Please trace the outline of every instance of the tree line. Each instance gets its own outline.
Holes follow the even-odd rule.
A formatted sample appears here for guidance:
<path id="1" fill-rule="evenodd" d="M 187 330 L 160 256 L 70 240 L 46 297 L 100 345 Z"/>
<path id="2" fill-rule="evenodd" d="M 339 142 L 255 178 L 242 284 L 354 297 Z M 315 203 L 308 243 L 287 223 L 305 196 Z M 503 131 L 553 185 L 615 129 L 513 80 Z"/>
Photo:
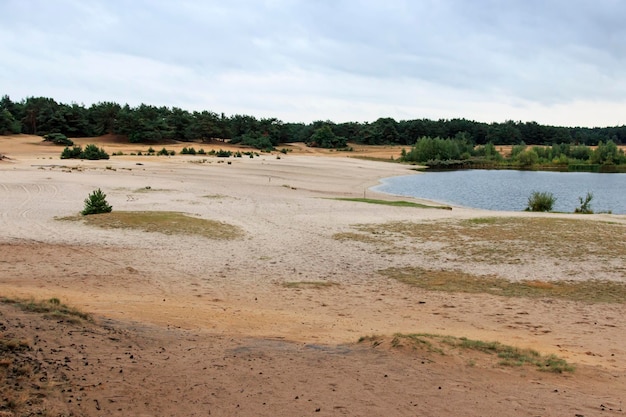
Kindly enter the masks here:
<path id="1" fill-rule="evenodd" d="M 281 143 L 303 142 L 311 146 L 330 148 L 344 148 L 348 142 L 371 145 L 414 145 L 419 137 L 453 138 L 477 145 L 492 143 L 507 145 L 521 144 L 536 145 L 568 144 L 593 146 L 610 141 L 617 144 L 626 144 L 626 126 L 596 128 L 576 127 L 558 127 L 529 122 L 484 123 L 463 119 L 420 119 L 396 121 L 392 118 L 380 118 L 373 122 L 357 122 L 335 123 L 331 121 L 317 121 L 310 123 L 285 123 L 276 118 L 259 118 L 249 115 L 227 115 L 210 111 L 189 111 L 176 107 L 155 106 L 144 104 L 134 107 L 111 102 L 100 102 L 87 107 L 78 103 L 66 104 L 44 97 L 29 97 L 20 101 L 13 101 L 5 94 L 0 101 L 0 134 L 25 134 L 44 135 L 52 133 L 60 133 L 70 137 L 91 137 L 109 134 L 125 136 L 133 143 L 159 143 L 170 140 L 187 141 L 226 140 L 256 147 L 260 149 L 272 148 Z"/>
<path id="2" fill-rule="evenodd" d="M 600 141 L 593 149 L 587 145 L 575 145 L 568 143 L 554 144 L 550 146 L 540 145 L 527 146 L 524 142 L 512 146 L 510 152 L 506 157 L 499 153 L 493 143 L 475 146 L 465 138 L 451 138 L 445 139 L 439 138 L 423 137 L 418 139 L 409 151 L 403 149 L 401 153 L 400 162 L 420 163 L 433 168 L 449 169 L 468 168 L 502 168 L 531 169 L 539 167 L 558 170 L 604 172 L 626 172 L 626 154 L 611 139 L 606 142 Z"/>

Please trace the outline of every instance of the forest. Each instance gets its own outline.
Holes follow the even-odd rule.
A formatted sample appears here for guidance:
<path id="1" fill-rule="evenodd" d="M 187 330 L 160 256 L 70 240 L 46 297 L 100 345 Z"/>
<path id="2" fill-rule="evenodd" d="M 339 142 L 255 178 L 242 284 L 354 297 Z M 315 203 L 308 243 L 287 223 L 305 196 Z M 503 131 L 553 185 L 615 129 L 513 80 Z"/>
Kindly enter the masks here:
<path id="1" fill-rule="evenodd" d="M 491 144 L 508 145 L 520 144 L 549 146 L 559 144 L 596 146 L 600 143 L 626 144 L 626 126 L 589 128 L 585 127 L 562 127 L 543 125 L 534 122 L 508 121 L 501 123 L 487 123 L 461 119 L 442 119 L 438 120 L 420 119 L 396 121 L 392 118 L 381 118 L 372 122 L 355 122 L 335 123 L 331 121 L 317 121 L 310 123 L 287 123 L 275 118 L 257 118 L 251 115 L 227 115 L 210 111 L 189 111 L 176 107 L 158 107 L 146 104 L 133 107 L 112 102 L 101 102 L 88 106 L 76 103 L 66 104 L 44 97 L 30 97 L 14 102 L 7 94 L 0 101 L 0 134 L 27 134 L 42 135 L 58 133 L 71 137 L 92 137 L 108 134 L 124 136 L 132 143 L 163 143 L 169 140 L 186 141 L 203 141 L 220 140 L 252 146 L 261 149 L 270 149 L 282 143 L 303 142 L 310 146 L 329 148 L 345 148 L 348 142 L 369 145 L 402 145 L 413 146 L 419 138 L 425 137 L 461 140 L 474 146 Z"/>

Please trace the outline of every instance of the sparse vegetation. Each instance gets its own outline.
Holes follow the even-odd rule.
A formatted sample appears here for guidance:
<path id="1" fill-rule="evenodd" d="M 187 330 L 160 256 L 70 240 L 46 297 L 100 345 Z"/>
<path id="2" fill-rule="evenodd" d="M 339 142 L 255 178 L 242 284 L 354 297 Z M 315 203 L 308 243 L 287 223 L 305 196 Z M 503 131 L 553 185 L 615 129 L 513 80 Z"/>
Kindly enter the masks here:
<path id="1" fill-rule="evenodd" d="M 622 224 L 582 219 L 567 219 L 552 217 L 518 218 L 499 217 L 462 220 L 448 220 L 421 222 L 390 222 L 379 224 L 354 225 L 352 231 L 336 235 L 344 240 L 354 239 L 385 247 L 392 247 L 405 252 L 423 251 L 434 259 L 441 259 L 444 255 L 450 262 L 450 257 L 458 263 L 517 264 L 523 262 L 522 253 L 525 260 L 540 256 L 544 261 L 565 262 L 573 266 L 582 259 L 592 259 L 605 260 L 610 257 L 615 264 L 608 271 L 626 267 L 626 262 L 620 261 L 626 258 L 626 247 L 622 244 L 626 235 L 626 226 Z"/>
<path id="2" fill-rule="evenodd" d="M 589 192 L 587 192 L 586 196 L 583 200 L 583 197 L 579 197 L 580 206 L 579 207 L 575 209 L 575 213 L 586 214 L 593 214 L 593 210 L 591 208 L 591 201 L 593 198 L 593 194 Z"/>
<path id="3" fill-rule="evenodd" d="M 148 232 L 156 232 L 171 235 L 175 234 L 182 235 L 197 235 L 212 239 L 222 239 L 227 240 L 240 238 L 244 236 L 243 230 L 236 226 L 221 222 L 189 216 L 179 212 L 159 211 L 150 212 L 146 211 L 118 211 L 109 213 L 80 217 L 66 217 L 59 220 L 83 220 L 87 225 L 115 229 L 133 229 Z"/>
<path id="4" fill-rule="evenodd" d="M 60 302 L 59 298 L 51 298 L 47 300 L 37 301 L 32 299 L 26 300 L 0 297 L 0 302 L 14 305 L 24 311 L 43 314 L 45 318 L 60 319 L 69 322 L 77 322 L 77 320 L 93 321 L 93 319 L 90 315 L 72 307 L 70 307 Z"/>
<path id="5" fill-rule="evenodd" d="M 290 282 L 284 282 L 282 285 L 286 288 L 295 288 L 300 289 L 305 288 L 318 289 L 322 289 L 332 287 L 340 285 L 338 283 L 327 281 L 292 281 Z"/>
<path id="6" fill-rule="evenodd" d="M 454 351 L 458 354 L 465 352 L 471 356 L 471 352 L 478 352 L 488 355 L 496 355 L 498 366 L 533 366 L 540 371 L 556 373 L 574 372 L 575 368 L 563 359 L 553 355 L 542 355 L 533 349 L 523 349 L 503 344 L 499 342 L 487 342 L 459 337 L 423 333 L 415 334 L 396 333 L 389 342 L 389 346 L 394 349 L 407 348 L 414 350 L 446 355 Z M 358 343 L 370 342 L 373 347 L 377 347 L 385 343 L 388 339 L 381 336 L 369 336 L 359 338 Z M 469 367 L 475 367 L 479 359 L 486 360 L 492 362 L 488 357 L 470 357 L 467 362 Z"/>
<path id="7" fill-rule="evenodd" d="M 495 276 L 483 276 L 475 275 L 456 270 L 430 270 L 418 267 L 406 267 L 402 268 L 389 268 L 378 271 L 381 275 L 394 279 L 409 285 L 432 291 L 438 291 L 464 293 L 483 293 L 508 297 L 553 298 L 594 303 L 626 303 L 626 284 L 620 282 L 596 280 L 586 281 L 550 281 L 528 280 L 516 282 Z"/>
<path id="8" fill-rule="evenodd" d="M 366 198 L 334 198 L 334 200 L 360 202 L 372 204 L 376 204 L 392 206 L 399 207 L 407 207 L 433 209 L 438 209 L 451 210 L 452 208 L 448 206 L 431 206 L 413 202 L 405 201 L 396 201 L 382 200 Z"/>

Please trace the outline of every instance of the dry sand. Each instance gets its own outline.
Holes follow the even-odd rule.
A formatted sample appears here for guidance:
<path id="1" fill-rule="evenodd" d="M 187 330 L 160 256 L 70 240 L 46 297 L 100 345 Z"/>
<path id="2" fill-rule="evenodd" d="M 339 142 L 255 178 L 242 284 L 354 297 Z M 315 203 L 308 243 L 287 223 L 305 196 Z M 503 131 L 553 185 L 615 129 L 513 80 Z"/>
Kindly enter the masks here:
<path id="1" fill-rule="evenodd" d="M 45 370 L 49 384 L 44 399 L 27 409 L 46 406 L 52 415 L 232 416 L 355 415 L 401 416 L 410 415 L 531 416 L 622 415 L 626 380 L 624 304 L 590 304 L 558 300 L 515 298 L 424 291 L 385 278 L 376 271 L 393 266 L 429 263 L 420 253 L 386 253 L 366 244 L 335 239 L 334 234 L 351 231 L 352 225 L 530 214 L 492 212 L 455 207 L 451 210 L 405 208 L 332 200 L 337 197 L 397 198 L 367 190 L 381 178 L 412 173 L 407 166 L 357 159 L 353 156 L 398 156 L 399 148 L 358 148 L 349 154 L 292 146 L 293 152 L 229 160 L 198 156 L 150 157 L 116 156 L 107 161 L 59 160 L 61 148 L 41 143 L 39 136 L 0 137 L 0 192 L 0 295 L 12 297 L 56 298 L 96 316 L 96 324 L 68 324 L 21 312 L 9 305 L 0 305 L 0 320 L 5 337 L 25 338 L 34 349 L 22 355 Z M 78 214 L 87 194 L 100 187 L 115 210 L 173 210 L 242 227 L 245 238 L 229 241 L 126 230 L 101 229 L 57 218 Z M 496 367 L 497 360 L 474 359 L 461 352 L 449 355 L 357 343 L 360 336 L 379 335 L 391 337 L 395 332 L 444 334 L 505 343 L 559 355 L 577 366 L 576 373 L 555 375 L 530 368 Z M 469 273 L 496 273 L 511 279 L 562 280 L 561 267 L 539 261 L 523 265 L 467 265 Z M 126 153 L 148 148 L 104 138 L 97 142 L 111 153 L 121 149 Z M 580 274 L 567 279 L 606 278 L 594 275 L 600 265 L 584 261 Z M 284 283 L 312 281 L 337 284 L 326 288 L 289 288 Z M 626 217 L 603 215 L 586 217 L 625 223 Z M 609 279 L 625 281 L 623 263 Z M 446 268 L 445 262 L 435 261 L 430 268 Z M 187 144 L 165 146 L 178 150 Z"/>

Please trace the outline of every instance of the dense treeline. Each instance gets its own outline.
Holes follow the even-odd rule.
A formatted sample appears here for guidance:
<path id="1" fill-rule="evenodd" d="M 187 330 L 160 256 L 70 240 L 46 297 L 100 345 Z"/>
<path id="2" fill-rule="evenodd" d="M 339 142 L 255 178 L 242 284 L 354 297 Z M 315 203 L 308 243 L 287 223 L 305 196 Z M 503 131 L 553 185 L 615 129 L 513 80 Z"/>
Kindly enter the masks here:
<path id="1" fill-rule="evenodd" d="M 228 116 L 210 111 L 192 112 L 174 107 L 159 107 L 143 104 L 136 107 L 109 102 L 101 102 L 87 107 L 75 103 L 69 104 L 58 103 L 52 98 L 30 97 L 18 102 L 12 101 L 6 94 L 0 101 L 0 134 L 20 133 L 42 135 L 53 133 L 61 133 L 71 137 L 91 137 L 110 133 L 128 137 L 130 142 L 157 143 L 169 140 L 189 141 L 228 140 L 264 149 L 288 142 L 304 142 L 311 146 L 328 147 L 345 147 L 347 141 L 361 144 L 380 145 L 385 144 L 414 145 L 417 139 L 423 137 L 455 138 L 464 140 L 473 145 L 484 145 L 488 143 L 507 144 L 547 145 L 564 143 L 576 145 L 596 145 L 601 142 L 626 143 L 626 126 L 596 128 L 547 126 L 532 122 L 483 123 L 463 119 L 437 120 L 420 119 L 397 121 L 391 118 L 382 118 L 370 123 L 349 122 L 336 124 L 330 121 L 318 121 L 311 123 L 285 123 L 275 118 L 257 118 L 247 115 L 236 115 Z"/>
<path id="2" fill-rule="evenodd" d="M 440 138 L 422 137 L 417 140 L 415 144 L 409 151 L 402 150 L 401 161 L 419 163 L 436 168 L 503 168 L 532 169 L 537 166 L 543 169 L 553 169 L 573 171 L 624 172 L 626 163 L 626 154 L 611 140 L 604 142 L 600 141 L 594 149 L 586 145 L 573 145 L 569 143 L 554 144 L 550 146 L 528 146 L 523 143 L 512 146 L 510 154 L 506 158 L 497 151 L 496 147 L 490 142 L 484 145 L 475 146 L 465 138 L 452 138 L 444 139 Z"/>

